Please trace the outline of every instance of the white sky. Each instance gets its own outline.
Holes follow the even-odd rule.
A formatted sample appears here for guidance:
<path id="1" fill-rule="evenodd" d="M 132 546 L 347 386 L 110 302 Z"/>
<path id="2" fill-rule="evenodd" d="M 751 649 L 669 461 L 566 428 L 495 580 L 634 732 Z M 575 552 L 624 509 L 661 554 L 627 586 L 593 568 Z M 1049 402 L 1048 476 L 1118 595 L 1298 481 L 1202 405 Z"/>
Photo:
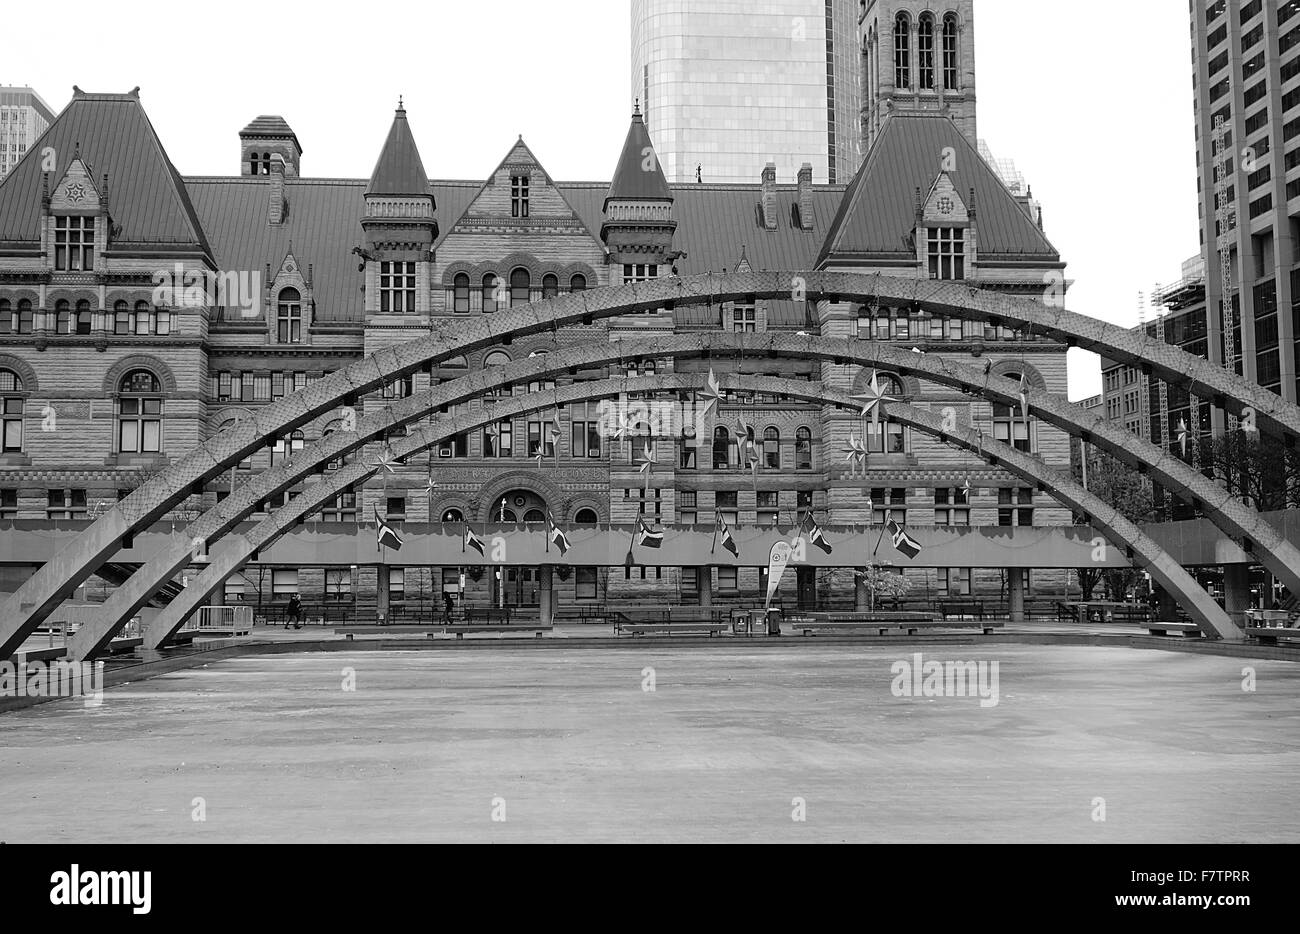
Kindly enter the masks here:
<path id="1" fill-rule="evenodd" d="M 56 112 L 68 103 L 72 82 L 89 91 L 124 92 L 139 84 L 142 101 L 174 163 L 183 174 L 238 174 L 238 131 L 258 114 L 283 114 L 303 144 L 306 176 L 369 177 L 401 93 L 429 175 L 444 178 L 485 179 L 520 133 L 553 177 L 562 180 L 609 179 L 626 131 L 633 91 L 629 86 L 629 9 L 625 0 L 388 1 L 381 5 L 217 2 L 189 7 L 160 1 L 112 5 L 64 0 L 58 21 L 94 27 L 57 29 L 57 54 L 51 54 L 49 10 L 37 4 L 0 0 L 0 33 L 30 39 L 6 42 L 0 84 L 32 85 Z M 1046 231 L 1068 264 L 1069 309 L 1127 325 L 1137 322 L 1137 293 L 1178 278 L 1180 262 L 1199 250 L 1187 0 L 1091 0 L 1087 3 L 1034 0 L 975 0 L 978 130 L 997 156 L 1013 158 L 1043 205 Z M 1074 399 L 1101 391 L 1096 357 L 1072 351 L 1069 392 Z"/>

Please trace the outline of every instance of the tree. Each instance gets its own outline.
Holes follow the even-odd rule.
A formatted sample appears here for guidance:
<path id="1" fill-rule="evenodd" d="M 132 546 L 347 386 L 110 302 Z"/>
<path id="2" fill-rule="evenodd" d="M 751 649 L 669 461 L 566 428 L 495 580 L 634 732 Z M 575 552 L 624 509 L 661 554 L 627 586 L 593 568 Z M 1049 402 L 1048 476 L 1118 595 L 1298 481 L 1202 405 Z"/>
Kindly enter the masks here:
<path id="1" fill-rule="evenodd" d="M 1209 476 L 1223 484 L 1226 489 L 1260 511 L 1280 510 L 1300 506 L 1300 449 L 1289 447 L 1278 438 L 1240 430 L 1201 439 L 1199 449 L 1201 469 Z"/>
<path id="2" fill-rule="evenodd" d="M 1136 524 L 1154 521 L 1158 516 L 1152 484 L 1146 477 L 1108 453 L 1088 449 L 1085 444 L 1084 449 L 1087 453 L 1087 489 L 1105 502 L 1113 506 L 1127 519 Z M 1122 600 L 1140 579 L 1141 573 L 1137 568 L 1103 569 L 1085 567 L 1077 569 L 1080 586 L 1085 600 L 1090 600 L 1094 589 L 1100 582 L 1111 600 Z M 1082 481 L 1083 470 L 1077 460 L 1073 469 L 1076 479 Z"/>

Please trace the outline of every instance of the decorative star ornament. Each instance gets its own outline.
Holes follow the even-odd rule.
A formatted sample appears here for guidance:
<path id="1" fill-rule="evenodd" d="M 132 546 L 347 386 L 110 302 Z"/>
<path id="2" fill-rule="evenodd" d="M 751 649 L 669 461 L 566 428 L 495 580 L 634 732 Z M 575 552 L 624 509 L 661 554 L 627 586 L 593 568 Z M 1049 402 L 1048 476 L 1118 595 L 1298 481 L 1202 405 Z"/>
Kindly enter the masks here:
<path id="1" fill-rule="evenodd" d="M 369 465 L 377 471 L 386 471 L 391 474 L 395 474 L 395 466 L 396 461 L 392 454 L 391 449 L 386 449 L 379 454 L 377 461 Z"/>
<path id="2" fill-rule="evenodd" d="M 1184 418 L 1180 418 L 1177 430 L 1177 439 L 1180 445 L 1182 456 L 1186 458 L 1187 450 L 1187 444 L 1189 436 L 1188 428 Z"/>
<path id="3" fill-rule="evenodd" d="M 426 484 L 424 489 L 427 496 L 432 497 L 436 488 L 436 484 L 431 473 L 427 479 Z"/>
<path id="4" fill-rule="evenodd" d="M 847 446 L 841 449 L 846 455 L 845 459 L 850 465 L 851 470 L 860 464 L 865 468 L 867 456 L 867 451 L 863 443 L 857 440 L 856 436 L 851 432 Z"/>
<path id="5" fill-rule="evenodd" d="M 880 385 L 878 372 L 873 369 L 868 392 L 852 396 L 855 401 L 861 401 L 863 405 L 862 416 L 871 415 L 873 432 L 878 431 L 879 419 L 884 403 L 899 401 L 896 397 L 888 396 Z"/>
<path id="6" fill-rule="evenodd" d="M 638 471 L 644 476 L 645 487 L 647 490 L 653 466 L 656 464 L 653 444 L 649 441 L 646 441 L 643 446 L 641 464 Z"/>
<path id="7" fill-rule="evenodd" d="M 964 481 L 963 490 L 968 500 L 971 493 L 972 488 L 969 474 L 967 474 Z"/>
<path id="8" fill-rule="evenodd" d="M 700 399 L 704 401 L 703 414 L 707 415 L 715 411 L 718 404 L 722 397 L 722 392 L 719 383 L 711 367 L 706 380 L 706 387 L 699 393 Z"/>
<path id="9" fill-rule="evenodd" d="M 615 419 L 612 433 L 612 437 L 617 440 L 621 440 L 628 436 L 633 427 L 625 412 L 619 412 Z"/>

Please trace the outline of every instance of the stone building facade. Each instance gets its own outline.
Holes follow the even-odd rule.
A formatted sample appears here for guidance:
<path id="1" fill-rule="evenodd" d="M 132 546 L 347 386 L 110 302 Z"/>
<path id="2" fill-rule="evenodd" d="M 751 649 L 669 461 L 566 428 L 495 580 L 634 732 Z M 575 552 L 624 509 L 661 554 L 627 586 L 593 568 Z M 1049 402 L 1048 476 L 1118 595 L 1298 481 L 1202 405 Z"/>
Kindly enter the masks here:
<path id="1" fill-rule="evenodd" d="M 399 105 L 369 180 L 316 179 L 306 173 L 298 137 L 280 117 L 258 117 L 240 135 L 239 163 L 228 177 L 182 177 L 154 133 L 138 94 L 78 93 L 40 141 L 57 155 L 51 165 L 29 155 L 0 186 L 0 398 L 5 420 L 0 465 L 0 520 L 84 521 L 224 427 L 370 353 L 497 310 L 562 294 L 651 278 L 745 270 L 849 270 L 925 279 L 953 279 L 1021 295 L 1041 295 L 1062 283 L 1063 264 L 1024 200 L 1009 193 L 960 124 L 942 112 L 895 113 L 885 122 L 849 186 L 813 185 L 810 167 L 783 181 L 771 165 L 751 185 L 668 184 L 641 115 L 634 113 L 610 183 L 557 182 L 521 138 L 507 145 L 501 162 L 483 181 L 429 180 L 406 111 Z M 810 511 L 824 527 L 881 525 L 891 516 L 909 525 L 1070 525 L 1070 512 L 1005 473 L 889 421 L 810 403 L 728 394 L 708 439 L 651 427 L 654 400 L 619 399 L 632 418 L 626 437 L 610 437 L 608 407 L 577 403 L 453 438 L 340 497 L 309 522 L 371 536 L 377 515 L 390 523 L 543 523 L 548 513 L 560 524 L 713 524 L 793 526 Z M 901 343 L 1059 393 L 1066 389 L 1065 348 L 1035 335 L 923 315 L 916 308 L 805 301 L 792 299 L 661 309 L 518 339 L 401 379 L 360 402 L 360 414 L 449 378 L 565 346 L 703 331 L 799 332 Z M 956 414 L 1065 468 L 1070 452 L 1065 436 L 1010 409 L 903 377 L 829 363 L 809 360 L 647 358 L 626 365 L 628 375 L 741 372 L 804 379 L 838 391 L 872 392 Z M 227 601 L 343 603 L 427 612 L 447 589 L 459 593 L 462 569 L 421 565 L 419 556 L 387 551 L 388 563 L 329 568 L 248 566 L 225 586 Z M 601 566 L 567 569 L 556 586 L 561 605 L 638 597 L 692 603 L 706 587 L 718 602 L 759 597 L 763 568 L 626 568 L 621 552 Z M 215 504 L 254 472 L 341 427 L 336 413 L 303 426 L 192 495 L 172 519 L 178 524 Z M 470 573 L 463 599 L 472 604 L 536 602 L 538 568 L 507 567 L 499 580 Z M 999 571 L 918 568 L 910 571 L 918 596 L 1000 592 Z M 783 601 L 852 601 L 852 578 L 802 569 L 783 583 Z M 1060 571 L 1032 576 L 1030 592 L 1058 592 L 1066 583 Z M 560 382 L 617 376 L 604 369 L 556 376 Z M 749 440 L 760 462 L 757 471 L 741 460 Z M 111 581 L 108 572 L 87 586 L 88 600 Z M 864 465 L 845 456 L 854 444 L 868 451 Z M 647 440 L 653 444 L 654 469 L 643 472 Z M 382 458 L 382 443 L 352 456 Z M 543 388 L 517 384 L 515 396 Z"/>

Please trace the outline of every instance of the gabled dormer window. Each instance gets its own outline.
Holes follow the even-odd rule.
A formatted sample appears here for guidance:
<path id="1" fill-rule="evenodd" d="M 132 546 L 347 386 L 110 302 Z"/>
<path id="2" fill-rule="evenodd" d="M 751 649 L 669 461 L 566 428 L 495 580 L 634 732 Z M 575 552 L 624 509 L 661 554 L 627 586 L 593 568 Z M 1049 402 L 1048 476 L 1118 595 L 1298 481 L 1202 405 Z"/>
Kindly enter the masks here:
<path id="1" fill-rule="evenodd" d="M 94 269 L 95 225 L 95 218 L 80 216 L 55 216 L 55 270 L 60 271 L 88 271 Z"/>
<path id="2" fill-rule="evenodd" d="M 302 310 L 300 293 L 296 289 L 286 288 L 280 292 L 277 304 L 277 339 L 279 343 L 301 343 Z"/>
<path id="3" fill-rule="evenodd" d="M 957 280 L 965 279 L 965 246 L 964 229 L 947 227 L 927 228 L 927 250 L 929 275 L 930 279 Z"/>
<path id="4" fill-rule="evenodd" d="M 529 217 L 529 175 L 513 175 L 511 179 L 511 217 Z"/>

